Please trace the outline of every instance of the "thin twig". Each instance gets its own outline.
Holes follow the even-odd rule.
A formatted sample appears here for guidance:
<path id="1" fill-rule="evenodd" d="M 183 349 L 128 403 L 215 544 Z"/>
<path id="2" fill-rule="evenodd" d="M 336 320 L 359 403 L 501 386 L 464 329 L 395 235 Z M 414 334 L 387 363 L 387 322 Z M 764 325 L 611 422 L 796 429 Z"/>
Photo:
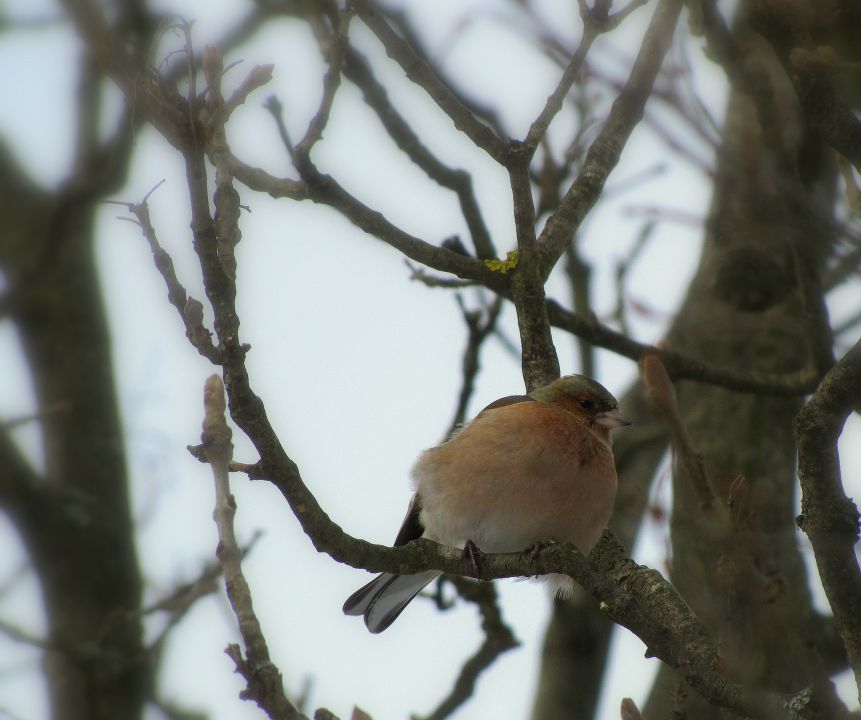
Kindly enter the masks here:
<path id="1" fill-rule="evenodd" d="M 602 33 L 615 29 L 632 11 L 645 4 L 648 0 L 632 0 L 625 8 L 614 14 L 608 16 L 609 4 L 599 3 L 589 9 L 584 0 L 580 0 L 580 13 L 584 23 L 583 33 L 579 43 L 554 90 L 548 98 L 540 114 L 533 122 L 523 141 L 523 150 L 531 156 L 535 151 L 544 137 L 551 122 L 561 109 L 565 98 L 579 75 L 586 57 L 595 39 Z"/>
<path id="2" fill-rule="evenodd" d="M 627 322 L 626 303 L 626 283 L 628 275 L 648 242 L 657 226 L 656 220 L 647 220 L 640 229 L 635 240 L 632 248 L 625 258 L 618 261 L 615 266 L 616 294 L 616 306 L 611 316 L 618 324 L 623 334 L 628 335 L 630 334 Z"/>
<path id="3" fill-rule="evenodd" d="M 467 344 L 462 357 L 462 381 L 457 404 L 453 419 L 444 437 L 449 438 L 459 426 L 464 422 L 469 401 L 473 393 L 477 376 L 480 369 L 480 350 L 487 337 L 493 333 L 502 307 L 502 298 L 497 296 L 483 311 L 467 311 L 461 296 L 457 294 L 456 299 L 467 327 L 468 333 Z"/>
<path id="4" fill-rule="evenodd" d="M 481 674 L 494 663 L 501 654 L 518 646 L 518 642 L 509 626 L 503 621 L 495 587 L 492 583 L 470 580 L 456 576 L 446 576 L 445 580 L 452 583 L 461 597 L 465 600 L 476 605 L 481 616 L 484 639 L 476 653 L 465 662 L 457 679 L 449 695 L 428 715 L 422 720 L 443 720 L 448 717 L 472 696 L 477 682 Z"/>
<path id="5" fill-rule="evenodd" d="M 464 133 L 478 147 L 484 150 L 499 163 L 505 165 L 509 152 L 508 142 L 499 138 L 490 127 L 481 122 L 442 81 L 428 62 L 418 55 L 409 44 L 395 33 L 383 16 L 369 0 L 356 0 L 355 5 L 358 14 L 384 46 L 388 55 L 399 64 L 410 80 L 426 91 L 431 98 L 452 121 L 457 129 Z"/>
<path id="6" fill-rule="evenodd" d="M 295 162 L 300 166 L 308 157 L 312 148 L 322 137 L 323 132 L 328 122 L 331 110 L 340 82 L 346 47 L 346 37 L 350 21 L 354 12 L 349 8 L 340 14 L 338 25 L 329 42 L 328 57 L 329 66 L 323 80 L 323 93 L 317 110 L 309 123 L 304 136 L 295 148 Z"/>
<path id="7" fill-rule="evenodd" d="M 250 71 L 239 87 L 235 89 L 228 100 L 221 99 L 217 111 L 209 118 L 208 123 L 211 127 L 223 126 L 238 107 L 242 105 L 253 91 L 265 85 L 271 80 L 274 66 L 269 64 L 256 66 Z"/>
<path id="8" fill-rule="evenodd" d="M 244 659 L 238 645 L 230 645 L 226 651 L 236 665 L 236 669 L 245 679 L 247 686 L 242 698 L 252 700 L 274 720 L 290 719 L 303 717 L 286 697 L 280 672 L 270 658 L 266 641 L 253 608 L 251 593 L 241 566 L 242 552 L 236 539 L 233 522 L 237 506 L 229 485 L 229 465 L 233 450 L 231 435 L 224 416 L 226 406 L 223 383 L 218 375 L 212 375 L 207 379 L 204 389 L 204 419 L 201 439 L 214 476 L 216 501 L 213 516 L 217 527 L 219 540 L 216 553 L 222 568 L 228 597 L 247 653 Z"/>
<path id="9" fill-rule="evenodd" d="M 548 276 L 564 249 L 570 237 L 599 198 L 608 176 L 617 163 L 631 133 L 642 117 L 645 104 L 649 96 L 662 61 L 670 45 L 675 27 L 683 4 L 682 0 L 661 0 L 656 9 L 625 87 L 616 99 L 600 133 L 590 147 L 583 168 L 565 195 L 558 209 L 547 221 L 539 239 L 541 250 L 543 276 Z"/>
<path id="10" fill-rule="evenodd" d="M 163 179 L 153 187 L 139 203 L 116 201 L 105 201 L 109 203 L 123 205 L 134 217 L 149 245 L 155 266 L 161 275 L 167 288 L 169 301 L 178 311 L 184 323 L 187 337 L 200 354 L 215 364 L 220 363 L 220 354 L 212 341 L 211 332 L 206 329 L 203 323 L 202 305 L 193 298 L 189 297 L 176 274 L 170 254 L 160 245 L 151 221 L 147 200 L 164 181 Z"/>
<path id="11" fill-rule="evenodd" d="M 477 257 L 487 259 L 495 257 L 496 252 L 473 190 L 471 174 L 463 170 L 448 167 L 423 144 L 410 125 L 397 110 L 389 99 L 386 89 L 376 78 L 366 58 L 353 47 L 348 47 L 343 71 L 345 76 L 361 90 L 365 101 L 374 111 L 390 137 L 403 152 L 436 183 L 454 191 L 457 195 L 463 217 L 467 225 Z"/>
<path id="12" fill-rule="evenodd" d="M 164 597 L 152 603 L 139 612 L 143 615 L 149 615 L 159 612 L 168 612 L 168 619 L 158 634 L 149 644 L 149 652 L 155 656 L 159 654 L 171 632 L 188 613 L 199 599 L 217 592 L 219 588 L 217 580 L 222 575 L 222 565 L 217 561 L 206 563 L 194 580 L 182 584 L 174 588 Z M 241 549 L 241 558 L 245 558 L 262 535 L 262 531 L 256 531 L 251 538 Z"/>
<path id="13" fill-rule="evenodd" d="M 49 641 L 0 618 L 0 633 L 10 639 L 17 642 L 47 650 L 50 649 L 56 649 L 54 645 Z"/>

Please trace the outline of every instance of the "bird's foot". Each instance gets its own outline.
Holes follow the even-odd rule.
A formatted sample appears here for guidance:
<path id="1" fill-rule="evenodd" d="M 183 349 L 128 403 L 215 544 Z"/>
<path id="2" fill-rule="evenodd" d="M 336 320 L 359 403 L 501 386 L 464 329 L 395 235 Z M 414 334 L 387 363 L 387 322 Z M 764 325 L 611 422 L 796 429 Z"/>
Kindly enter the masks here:
<path id="1" fill-rule="evenodd" d="M 534 561 L 542 550 L 547 547 L 559 544 L 555 538 L 549 538 L 547 540 L 536 542 L 524 549 L 522 553 L 530 562 Z"/>
<path id="2" fill-rule="evenodd" d="M 475 543 L 470 539 L 468 539 L 465 544 L 463 550 L 463 557 L 469 561 L 475 574 L 476 578 L 481 579 L 482 575 L 482 571 L 485 559 L 485 555 Z"/>

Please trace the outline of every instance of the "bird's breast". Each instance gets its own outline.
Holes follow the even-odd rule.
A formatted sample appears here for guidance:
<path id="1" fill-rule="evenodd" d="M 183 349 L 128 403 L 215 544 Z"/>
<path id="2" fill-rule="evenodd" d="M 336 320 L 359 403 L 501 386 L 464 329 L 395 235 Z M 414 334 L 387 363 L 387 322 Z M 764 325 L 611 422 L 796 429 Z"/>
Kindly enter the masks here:
<path id="1" fill-rule="evenodd" d="M 425 452 L 412 471 L 422 502 L 422 518 L 427 536 L 447 544 L 460 545 L 470 538 L 485 552 L 517 551 L 535 543 L 551 539 L 574 543 L 585 553 L 596 543 L 608 520 L 614 501 L 617 482 L 611 451 L 583 423 L 566 411 L 542 403 L 528 402 L 487 411 L 448 442 Z"/>

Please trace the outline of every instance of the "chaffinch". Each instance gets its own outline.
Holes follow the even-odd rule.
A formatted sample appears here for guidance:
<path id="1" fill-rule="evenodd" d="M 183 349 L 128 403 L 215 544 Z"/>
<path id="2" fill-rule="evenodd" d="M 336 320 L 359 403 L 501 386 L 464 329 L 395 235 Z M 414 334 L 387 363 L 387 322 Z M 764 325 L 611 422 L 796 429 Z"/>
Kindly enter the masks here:
<path id="1" fill-rule="evenodd" d="M 477 417 L 440 445 L 423 452 L 412 470 L 415 492 L 394 545 L 399 546 L 419 537 L 461 549 L 470 542 L 486 553 L 517 552 L 549 541 L 572 542 L 585 554 L 596 544 L 611 515 L 617 487 L 617 477 L 611 447 L 610 430 L 630 424 L 619 410 L 617 400 L 600 383 L 581 375 L 567 375 L 526 395 L 506 396 L 485 407 Z M 386 630 L 421 589 L 441 574 L 433 570 L 407 576 L 383 573 L 349 597 L 342 608 L 346 615 L 363 615 L 366 626 L 373 634 Z M 560 593 L 570 589 L 572 581 L 567 576 L 547 576 Z"/>

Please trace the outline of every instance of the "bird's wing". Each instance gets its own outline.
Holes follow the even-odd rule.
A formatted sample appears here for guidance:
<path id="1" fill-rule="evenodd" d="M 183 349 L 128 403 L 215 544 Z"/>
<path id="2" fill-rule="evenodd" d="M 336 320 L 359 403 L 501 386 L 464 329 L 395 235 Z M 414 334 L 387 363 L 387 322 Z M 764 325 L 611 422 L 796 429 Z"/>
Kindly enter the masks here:
<path id="1" fill-rule="evenodd" d="M 421 501 L 419 494 L 414 492 L 405 517 L 394 542 L 395 547 L 402 546 L 413 540 L 421 538 L 424 534 L 425 528 L 420 519 Z M 477 417 L 489 410 L 524 402 L 534 402 L 534 399 L 526 395 L 510 395 L 496 400 L 485 407 Z"/>
<path id="2" fill-rule="evenodd" d="M 414 493 L 411 500 L 405 517 L 394 542 L 395 547 L 402 546 L 413 540 L 421 538 L 425 529 L 420 519 L 421 502 L 418 493 Z"/>
<path id="3" fill-rule="evenodd" d="M 487 411 L 514 404 L 525 402 L 535 402 L 534 398 L 527 395 L 510 395 L 498 399 L 489 404 L 480 412 L 476 418 L 480 416 Z"/>

